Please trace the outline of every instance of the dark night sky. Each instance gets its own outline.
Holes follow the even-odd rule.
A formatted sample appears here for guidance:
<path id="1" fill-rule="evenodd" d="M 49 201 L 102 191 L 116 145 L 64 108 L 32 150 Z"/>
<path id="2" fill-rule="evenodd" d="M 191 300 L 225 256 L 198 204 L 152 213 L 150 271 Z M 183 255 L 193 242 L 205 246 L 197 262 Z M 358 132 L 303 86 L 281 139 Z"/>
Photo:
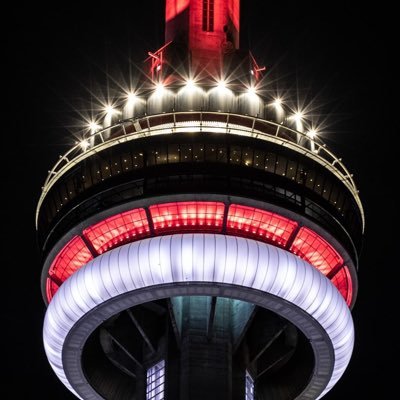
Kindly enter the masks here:
<path id="1" fill-rule="evenodd" d="M 85 88 L 98 84 L 106 87 L 105 71 L 109 72 L 118 79 L 129 71 L 129 59 L 139 63 L 146 57 L 147 50 L 156 50 L 163 42 L 163 0 L 136 0 L 129 5 L 111 2 L 102 7 L 98 2 L 55 2 L 52 7 L 43 7 L 32 1 L 26 8 L 11 4 L 11 13 L 2 15 L 11 25 L 1 35 L 3 78 L 3 111 L 2 145 L 3 217 L 3 270 L 3 332 L 7 337 L 2 346 L 3 384 L 0 397 L 14 399 L 71 399 L 75 398 L 58 382 L 46 361 L 41 340 L 42 321 L 45 311 L 39 288 L 40 264 L 35 240 L 34 219 L 35 206 L 48 169 L 73 141 L 69 127 L 77 116 L 74 112 L 89 95 Z M 344 160 L 353 172 L 359 185 L 367 216 L 367 231 L 360 266 L 360 291 L 354 314 L 357 336 L 356 348 L 350 367 L 341 381 L 325 398 L 329 400 L 365 398 L 380 389 L 380 399 L 390 398 L 393 388 L 388 363 L 398 349 L 398 339 L 389 326 L 398 313 L 393 300 L 398 284 L 392 273 L 399 268 L 395 261 L 394 224 L 396 213 L 394 191 L 389 185 L 399 181 L 395 169 L 395 149 L 391 142 L 399 127 L 394 101 L 394 69 L 389 56 L 398 49 L 395 41 L 394 12 L 379 2 L 372 8 L 328 2 L 318 6 L 297 2 L 293 4 L 260 0 L 242 0 L 242 42 L 244 47 L 251 46 L 257 58 L 281 78 L 279 85 L 299 89 L 300 97 L 315 98 L 322 106 L 319 111 L 327 115 L 331 127 L 324 138 Z M 15 391 L 13 395 L 6 394 L 9 389 Z"/>

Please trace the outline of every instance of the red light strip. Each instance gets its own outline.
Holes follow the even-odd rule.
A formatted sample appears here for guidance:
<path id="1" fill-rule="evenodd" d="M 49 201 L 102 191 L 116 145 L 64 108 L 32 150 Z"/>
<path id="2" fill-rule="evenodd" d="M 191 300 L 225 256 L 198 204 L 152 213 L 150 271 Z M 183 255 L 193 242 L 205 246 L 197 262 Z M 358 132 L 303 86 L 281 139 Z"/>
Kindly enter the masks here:
<path id="1" fill-rule="evenodd" d="M 84 230 L 83 234 L 86 238 L 93 246 L 96 251 L 101 254 L 115 247 L 150 235 L 149 223 L 148 222 L 145 210 L 141 208 L 118 214 L 96 224 Z"/>
<path id="2" fill-rule="evenodd" d="M 291 252 L 297 255 L 321 271 L 324 275 L 328 275 L 336 266 L 343 264 L 343 259 L 331 245 L 315 232 L 308 228 L 302 227 L 299 231 L 290 249 Z"/>
<path id="3" fill-rule="evenodd" d="M 55 258 L 49 270 L 49 280 L 53 280 L 53 284 L 48 283 L 47 288 L 49 298 L 49 290 L 52 298 L 55 293 L 54 288 L 58 289 L 58 283 L 62 283 L 76 271 L 93 259 L 92 255 L 81 237 L 76 236 L 68 242 Z"/>
<path id="4" fill-rule="evenodd" d="M 349 306 L 351 304 L 353 292 L 352 283 L 350 272 L 347 266 L 344 266 L 331 280 L 334 285 L 335 285 L 342 295 L 346 301 Z"/>
<path id="5" fill-rule="evenodd" d="M 189 231 L 197 231 L 220 232 L 222 231 L 225 206 L 223 203 L 213 202 L 181 202 L 177 203 L 171 203 L 152 206 L 149 208 L 154 226 L 154 232 L 159 233 Z"/>
<path id="6" fill-rule="evenodd" d="M 274 213 L 251 207 L 234 204 L 229 207 L 226 225 L 226 232 L 233 235 L 249 237 L 258 240 L 268 242 L 285 249 L 293 235 L 295 237 L 289 251 L 297 255 L 327 275 L 336 267 L 343 264 L 343 259 L 331 245 L 315 232 L 304 226 L 297 231 L 299 225 L 294 221 Z M 205 232 L 222 233 L 224 226 L 224 215 L 226 206 L 221 202 L 178 202 L 154 205 L 149 207 L 155 235 L 180 232 Z M 83 232 L 84 237 L 92 246 L 100 254 L 126 243 L 132 242 L 150 236 L 150 225 L 144 208 L 139 208 L 115 215 L 87 228 Z M 55 258 L 49 270 L 49 277 L 46 283 L 46 293 L 49 302 L 61 284 L 76 271 L 92 259 L 92 255 L 81 237 L 77 236 L 69 241 Z M 350 306 L 352 299 L 352 280 L 348 267 L 344 267 L 331 279 Z"/>
<path id="7" fill-rule="evenodd" d="M 48 278 L 46 282 L 46 295 L 49 303 L 59 288 L 59 286 L 50 278 Z"/>
<path id="8" fill-rule="evenodd" d="M 227 233 L 241 235 L 245 234 L 247 236 L 274 243 L 284 247 L 287 243 L 292 234 L 298 225 L 297 223 L 277 214 L 250 207 L 238 205 L 231 205 L 229 209 L 227 223 Z"/>

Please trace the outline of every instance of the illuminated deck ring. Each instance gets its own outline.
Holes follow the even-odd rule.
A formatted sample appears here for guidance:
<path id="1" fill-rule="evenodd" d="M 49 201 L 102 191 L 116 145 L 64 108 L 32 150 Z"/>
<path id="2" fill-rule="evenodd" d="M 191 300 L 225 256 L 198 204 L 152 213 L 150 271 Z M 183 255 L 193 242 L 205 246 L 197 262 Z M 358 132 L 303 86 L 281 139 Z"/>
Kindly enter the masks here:
<path id="1" fill-rule="evenodd" d="M 61 287 L 50 304 L 46 315 L 44 327 L 44 340 L 46 352 L 51 365 L 61 381 L 79 397 L 89 400 L 102 399 L 85 378 L 81 363 L 82 352 L 86 341 L 92 332 L 103 322 L 119 312 L 138 304 L 168 297 L 190 295 L 208 295 L 233 298 L 249 302 L 271 310 L 297 326 L 309 340 L 314 353 L 315 362 L 313 375 L 307 387 L 296 399 L 313 399 L 321 397 L 333 387 L 345 370 L 350 360 L 354 342 L 354 329 L 351 314 L 344 300 L 332 283 L 313 267 L 288 252 L 270 245 L 247 239 L 215 234 L 178 234 L 147 239 L 122 246 L 96 258 L 74 274 Z"/>
<path id="2" fill-rule="evenodd" d="M 363 232 L 365 227 L 365 215 L 356 185 L 351 174 L 340 158 L 336 157 L 325 145 L 320 139 L 312 139 L 306 134 L 275 122 L 253 117 L 231 113 L 209 111 L 205 112 L 182 112 L 177 112 L 153 115 L 142 118 L 128 119 L 96 132 L 92 137 L 94 145 L 87 149 L 82 149 L 79 143 L 62 156 L 49 173 L 43 187 L 36 211 L 36 226 L 37 228 L 40 209 L 45 198 L 55 183 L 71 169 L 82 161 L 104 150 L 119 144 L 146 137 L 179 133 L 209 132 L 242 136 L 255 138 L 283 146 L 304 155 L 328 170 L 350 191 L 360 212 Z M 315 151 L 308 149 L 304 146 L 288 139 L 285 134 L 301 136 L 304 142 L 313 144 Z M 234 124 L 230 121 L 233 117 L 240 118 L 244 124 Z M 256 123 L 262 125 L 256 130 Z M 162 116 L 164 123 L 158 122 Z M 222 122 L 218 119 L 222 117 L 226 119 Z M 105 137 L 106 133 L 111 137 Z M 180 121 L 176 121 L 179 116 Z"/>

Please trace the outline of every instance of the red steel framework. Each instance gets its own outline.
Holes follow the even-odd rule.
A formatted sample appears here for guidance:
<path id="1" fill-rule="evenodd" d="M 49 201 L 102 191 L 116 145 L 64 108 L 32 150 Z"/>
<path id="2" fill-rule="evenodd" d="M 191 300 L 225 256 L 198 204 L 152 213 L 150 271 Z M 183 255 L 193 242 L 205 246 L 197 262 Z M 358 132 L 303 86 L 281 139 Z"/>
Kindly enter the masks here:
<path id="1" fill-rule="evenodd" d="M 310 228 L 304 226 L 300 227 L 297 222 L 275 213 L 252 207 L 236 204 L 232 204 L 228 206 L 221 202 L 178 202 L 152 205 L 148 209 L 148 214 L 144 208 L 139 208 L 114 215 L 83 230 L 82 235 L 73 237 L 59 252 L 54 259 L 50 267 L 46 284 L 46 294 L 49 302 L 63 282 L 79 269 L 86 264 L 96 256 L 122 245 L 148 237 L 181 232 L 214 233 L 222 233 L 242 237 L 246 237 L 273 244 L 295 254 L 315 267 L 331 280 L 345 299 L 349 306 L 352 301 L 352 281 L 349 269 L 344 264 L 343 259 L 331 244 Z"/>

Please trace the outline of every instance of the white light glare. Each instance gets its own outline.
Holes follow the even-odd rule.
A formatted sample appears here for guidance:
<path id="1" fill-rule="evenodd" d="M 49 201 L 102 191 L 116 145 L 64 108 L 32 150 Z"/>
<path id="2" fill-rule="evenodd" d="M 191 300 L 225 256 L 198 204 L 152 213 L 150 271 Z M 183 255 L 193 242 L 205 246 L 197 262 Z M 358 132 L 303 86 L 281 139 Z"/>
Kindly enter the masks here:
<path id="1" fill-rule="evenodd" d="M 132 92 L 130 92 L 129 94 L 128 92 L 127 99 L 127 103 L 128 105 L 132 105 L 136 102 L 137 98 L 136 94 Z"/>
<path id="2" fill-rule="evenodd" d="M 161 82 L 160 82 L 156 84 L 155 89 L 155 93 L 157 96 L 161 96 L 164 92 L 165 88 L 164 84 Z"/>
<path id="3" fill-rule="evenodd" d="M 218 89 L 222 91 L 226 90 L 227 86 L 226 87 L 226 82 L 224 80 L 220 80 L 219 82 L 218 80 L 217 87 Z"/>
<path id="4" fill-rule="evenodd" d="M 83 140 L 79 143 L 81 148 L 82 148 L 83 151 L 86 151 L 89 146 L 90 145 L 88 141 L 84 139 L 85 140 Z"/>
<path id="5" fill-rule="evenodd" d="M 299 123 L 302 122 L 303 118 L 304 118 L 304 114 L 300 111 L 296 111 L 292 117 L 293 118 L 295 122 Z"/>
<path id="6" fill-rule="evenodd" d="M 97 132 L 100 128 L 101 130 L 101 126 L 96 123 L 95 121 L 91 121 L 90 123 L 89 121 L 88 127 L 90 131 L 92 134 Z"/>
<path id="7" fill-rule="evenodd" d="M 257 91 L 255 87 L 253 86 L 251 86 L 247 88 L 247 91 L 248 95 L 253 96 L 257 96 Z"/>
<path id="8" fill-rule="evenodd" d="M 112 105 L 107 105 L 104 110 L 107 116 L 112 116 L 119 113 L 118 112 Z"/>
<path id="9" fill-rule="evenodd" d="M 276 108 L 281 108 L 282 106 L 282 101 L 279 97 L 273 100 L 275 101 L 272 103 Z"/>
<path id="10" fill-rule="evenodd" d="M 195 84 L 194 80 L 192 79 L 188 79 L 186 82 L 185 88 L 189 90 L 194 90 L 196 85 Z"/>
<path id="11" fill-rule="evenodd" d="M 315 129 L 311 129 L 307 132 L 307 136 L 311 138 L 312 139 L 314 139 L 318 134 L 318 133 Z"/>

